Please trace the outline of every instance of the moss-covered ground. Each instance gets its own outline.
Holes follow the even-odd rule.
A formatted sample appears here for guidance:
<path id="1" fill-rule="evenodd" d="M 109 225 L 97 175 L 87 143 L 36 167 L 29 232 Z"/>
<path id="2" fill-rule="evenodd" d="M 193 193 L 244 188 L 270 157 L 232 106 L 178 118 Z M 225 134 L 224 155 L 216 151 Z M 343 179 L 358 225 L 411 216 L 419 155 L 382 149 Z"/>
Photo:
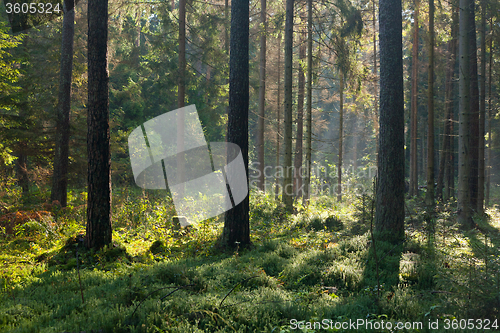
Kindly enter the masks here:
<path id="1" fill-rule="evenodd" d="M 228 251 L 219 247 L 217 240 L 223 225 L 222 218 L 215 218 L 185 230 L 177 230 L 173 224 L 174 209 L 171 200 L 149 193 L 115 190 L 113 201 L 113 245 L 95 253 L 83 247 L 86 193 L 71 192 L 67 209 L 41 203 L 43 198 L 17 205 L 13 200 L 0 215 L 0 332 L 338 332 L 362 331 L 373 332 L 483 332 L 488 323 L 491 332 L 497 331 L 500 302 L 499 244 L 500 240 L 500 214 L 495 207 L 488 210 L 488 217 L 476 217 L 477 228 L 464 232 L 457 226 L 453 203 L 438 205 L 434 216 L 429 216 L 419 199 L 406 200 L 405 242 L 393 245 L 370 237 L 371 211 L 370 197 L 349 197 L 341 204 L 326 196 L 315 198 L 307 208 L 299 206 L 297 215 L 288 215 L 274 199 L 261 193 L 251 193 L 251 248 Z M 429 325 L 437 321 L 439 330 L 430 330 Z"/>

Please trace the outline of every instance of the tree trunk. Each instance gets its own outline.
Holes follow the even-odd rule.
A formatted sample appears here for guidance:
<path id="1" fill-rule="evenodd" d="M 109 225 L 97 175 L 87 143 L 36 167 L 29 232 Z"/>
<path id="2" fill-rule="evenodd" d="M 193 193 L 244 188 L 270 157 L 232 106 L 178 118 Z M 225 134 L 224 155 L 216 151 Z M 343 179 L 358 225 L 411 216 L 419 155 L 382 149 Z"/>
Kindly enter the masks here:
<path id="1" fill-rule="evenodd" d="M 140 65 L 141 45 L 141 33 L 142 29 L 141 24 L 141 12 L 137 11 L 135 17 L 136 31 L 137 35 L 134 42 L 134 48 L 131 54 L 132 56 L 133 61 L 133 65 L 137 67 Z"/>
<path id="2" fill-rule="evenodd" d="M 469 70 L 470 86 L 470 131 L 470 141 L 469 145 L 470 153 L 469 185 L 470 193 L 470 210 L 475 211 L 478 204 L 478 174 L 479 154 L 478 150 L 479 144 L 479 100 L 478 79 L 477 56 L 476 38 L 475 17 L 475 7 L 474 0 L 470 10 L 469 21 L 468 39 L 469 47 L 469 56 L 470 66 Z"/>
<path id="3" fill-rule="evenodd" d="M 28 165 L 27 144 L 29 143 L 24 140 L 18 140 L 16 147 L 15 153 L 17 158 L 16 161 L 16 171 L 17 183 L 21 188 L 21 198 L 24 200 L 29 194 L 29 186 Z M 28 53 L 28 35 L 22 41 L 21 48 L 23 52 Z M 21 105 L 19 109 L 19 119 L 26 119 L 26 113 L 25 106 Z M 19 15 L 14 15 L 14 19 L 21 19 Z M 23 69 L 26 65 L 21 63 L 19 68 Z M 25 24 L 17 23 L 21 27 Z M 23 90 L 26 91 L 28 87 L 24 87 Z M 22 130 L 27 131 L 27 126 Z M 14 22 L 12 25 L 12 29 L 14 29 Z"/>
<path id="4" fill-rule="evenodd" d="M 377 161 L 378 158 L 379 148 L 379 123 L 378 119 L 379 115 L 379 104 L 378 99 L 379 95 L 378 86 L 378 76 L 377 53 L 377 41 L 376 18 L 377 20 L 376 13 L 376 0 L 372 0 L 372 16 L 373 38 L 373 46 L 374 52 L 373 57 L 374 75 L 375 79 L 374 84 L 374 100 L 373 123 L 375 133 L 376 149 L 375 156 Z"/>
<path id="5" fill-rule="evenodd" d="M 259 91 L 259 107 L 257 138 L 257 158 L 259 175 L 257 184 L 259 189 L 263 191 L 264 189 L 264 167 L 265 163 L 264 158 L 264 138 L 265 100 L 266 78 L 266 41 L 267 27 L 266 14 L 267 16 L 266 7 L 266 0 L 261 0 L 261 23 L 262 29 L 260 39 L 260 62 L 259 69 L 260 67 L 259 78 L 260 82 Z"/>
<path id="6" fill-rule="evenodd" d="M 410 164 L 410 184 L 409 195 L 414 196 L 418 194 L 418 183 L 417 140 L 418 123 L 417 119 L 418 109 L 418 35 L 419 25 L 418 21 L 419 17 L 419 1 L 415 0 L 414 21 L 414 27 L 412 51 L 412 82 L 411 105 L 411 131 Z"/>
<path id="7" fill-rule="evenodd" d="M 51 201 L 57 200 L 63 208 L 67 206 L 67 176 L 68 168 L 69 146 L 70 123 L 71 93 L 72 72 L 73 58 L 74 24 L 75 13 L 73 0 L 65 0 L 63 6 L 64 13 L 61 50 L 60 78 L 59 87 L 59 102 L 57 107 L 56 124 L 54 167 L 52 182 Z"/>
<path id="8" fill-rule="evenodd" d="M 87 118 L 88 124 L 87 149 L 88 155 L 88 192 L 86 238 L 86 244 L 88 248 L 99 249 L 112 242 L 111 211 L 110 136 L 109 121 L 108 86 L 107 53 L 108 21 L 108 0 L 88 0 L 88 114 Z"/>
<path id="9" fill-rule="evenodd" d="M 228 131 L 227 138 L 227 142 L 236 143 L 240 148 L 244 161 L 246 172 L 246 180 L 248 185 L 248 121 L 249 99 L 249 0 L 232 0 L 231 12 L 230 63 L 229 98 Z M 249 213 L 249 197 L 247 196 L 243 201 L 233 208 L 225 213 L 225 219 L 223 235 L 223 244 L 229 248 L 246 247 L 250 244 Z"/>
<path id="10" fill-rule="evenodd" d="M 459 223 L 465 228 L 470 228 L 472 224 L 471 217 L 469 183 L 470 165 L 469 161 L 470 155 L 470 94 L 470 57 L 468 31 L 470 28 L 469 17 L 471 14 L 471 6 L 474 2 L 470 0 L 460 0 L 459 38 L 459 132 L 458 187 L 458 199 L 457 203 L 458 219 Z"/>
<path id="11" fill-rule="evenodd" d="M 488 89 L 489 89 L 488 94 L 488 144 L 487 167 L 486 192 L 485 195 L 485 206 L 487 207 L 489 206 L 490 188 L 491 166 L 492 168 L 491 162 L 491 158 L 493 146 L 492 137 L 492 128 L 491 124 L 492 120 L 492 105 L 491 101 L 492 83 L 492 52 L 493 40 L 494 39 L 490 38 L 489 51 L 489 79 L 488 77 L 489 82 Z M 493 26 L 492 18 L 490 18 L 490 30 Z"/>
<path id="12" fill-rule="evenodd" d="M 446 177 L 447 181 L 446 182 L 446 186 L 448 198 L 455 198 L 455 172 L 456 174 L 455 166 L 457 158 L 457 154 L 455 151 L 455 127 L 454 123 L 456 118 L 454 110 L 451 114 L 450 129 L 451 136 L 450 139 L 449 160 L 447 168 L 448 172 Z"/>
<path id="13" fill-rule="evenodd" d="M 429 55 L 428 78 L 428 134 L 427 163 L 427 181 L 426 204 L 430 209 L 434 210 L 434 135 L 434 0 L 429 0 Z"/>
<path id="14" fill-rule="evenodd" d="M 485 99 L 486 95 L 485 91 L 486 73 L 486 43 L 485 39 L 486 33 L 485 34 L 486 26 L 486 5 L 485 0 L 481 0 L 482 11 L 481 16 L 481 27 L 480 31 L 481 37 L 481 77 L 480 84 L 481 88 L 480 93 L 479 136 L 478 163 L 478 182 L 477 211 L 481 216 L 484 212 L 484 195 L 485 173 L 485 142 L 484 138 L 485 132 Z"/>
<path id="15" fill-rule="evenodd" d="M 286 7 L 285 40 L 285 90 L 284 130 L 284 144 L 285 148 L 284 167 L 285 176 L 284 178 L 282 192 L 282 199 L 288 212 L 292 212 L 293 208 L 293 194 L 292 171 L 292 76 L 293 38 L 293 22 L 294 0 L 286 0 Z"/>
<path id="16" fill-rule="evenodd" d="M 295 150 L 294 171 L 294 180 L 295 190 L 294 192 L 297 199 L 303 195 L 302 182 L 302 173 L 303 151 L 303 122 L 304 110 L 305 80 L 304 71 L 302 66 L 303 62 L 306 57 L 306 50 L 304 42 L 303 34 L 301 33 L 300 41 L 299 56 L 298 86 L 297 105 L 297 119 L 296 142 Z"/>
<path id="17" fill-rule="evenodd" d="M 427 136 L 426 133 L 426 127 L 427 129 L 426 122 L 426 118 L 424 115 L 420 115 L 420 123 L 419 121 L 420 126 L 419 133 L 420 145 L 419 164 L 418 170 L 420 174 L 420 178 L 426 178 L 426 160 L 427 162 L 426 155 L 426 141 Z"/>
<path id="18" fill-rule="evenodd" d="M 304 204 L 308 204 L 310 197 L 310 188 L 311 166 L 312 135 L 312 0 L 307 0 L 308 10 L 308 16 L 307 23 L 308 27 L 307 48 L 307 101 L 306 120 L 305 159 L 306 174 L 304 190 Z"/>
<path id="19" fill-rule="evenodd" d="M 184 107 L 185 99 L 185 79 L 186 57 L 186 30 L 185 26 L 186 16 L 186 0 L 179 0 L 179 41 L 178 39 L 179 47 L 179 59 L 178 82 L 178 108 Z"/>
<path id="20" fill-rule="evenodd" d="M 276 158 L 276 170 L 280 163 L 280 120 L 281 98 L 281 43 L 282 35 L 280 30 L 278 37 L 278 55 L 277 74 L 278 78 L 277 87 L 277 132 L 276 139 L 277 137 Z M 279 182 L 280 177 L 277 176 L 277 170 L 275 173 L 276 180 L 275 178 L 275 200 L 278 200 L 279 194 L 279 186 L 280 180 Z"/>
<path id="21" fill-rule="evenodd" d="M 444 132 L 442 150 L 440 161 L 436 193 L 439 199 L 443 199 L 443 191 L 445 180 L 447 184 L 444 193 L 444 199 L 448 200 L 450 196 L 449 189 L 449 181 L 450 169 L 452 166 L 452 157 L 451 144 L 453 139 L 452 135 L 454 100 L 453 95 L 454 79 L 453 79 L 455 67 L 457 43 L 457 34 L 458 12 L 454 9 L 452 16 L 451 41 L 449 41 L 448 48 L 449 58 L 447 63 L 445 83 L 445 111 Z"/>
<path id="22" fill-rule="evenodd" d="M 226 52 L 227 55 L 229 55 L 229 46 L 230 42 L 229 37 L 229 26 L 230 22 L 229 17 L 229 0 L 225 0 L 224 10 L 225 26 L 224 32 L 225 36 L 224 43 L 224 48 Z"/>
<path id="23" fill-rule="evenodd" d="M 19 143 L 17 150 L 17 157 L 16 168 L 18 184 L 21 188 L 22 192 L 22 197 L 25 198 L 29 193 L 29 179 L 27 170 L 28 164 L 28 157 L 25 152 L 26 147 L 26 143 Z"/>
<path id="24" fill-rule="evenodd" d="M 404 114 L 402 46 L 402 5 L 400 0 L 380 0 L 379 4 L 380 72 L 380 124 L 378 170 L 375 225 L 377 233 L 388 241 L 399 242 L 404 239 Z"/>
<path id="25" fill-rule="evenodd" d="M 358 166 L 357 162 L 358 140 L 358 135 L 357 135 L 359 127 L 359 119 L 360 118 L 356 117 L 353 127 L 353 133 L 357 133 L 354 135 L 353 142 L 353 160 L 352 158 L 353 164 L 353 172 L 355 176 L 357 173 L 357 168 Z M 355 96 L 353 100 L 356 100 Z M 364 133 L 361 135 L 364 136 Z"/>
<path id="26" fill-rule="evenodd" d="M 340 80 L 339 93 L 340 102 L 339 105 L 339 135 L 338 156 L 338 160 L 337 169 L 338 173 L 337 186 L 337 201 L 340 202 L 342 201 L 342 180 L 343 146 L 343 121 L 344 113 L 343 115 L 344 81 L 344 73 L 340 68 L 339 73 Z"/>
<path id="27" fill-rule="evenodd" d="M 179 58 L 178 81 L 178 108 L 181 108 L 185 106 L 185 79 L 186 57 L 186 35 L 185 37 L 186 30 L 185 26 L 186 14 L 186 0 L 179 0 Z M 179 182 L 179 191 L 178 196 L 182 198 L 184 195 L 185 165 L 184 146 L 184 133 L 185 119 L 184 115 L 181 111 L 177 117 L 177 130 L 176 134 L 177 150 L 177 178 Z"/>

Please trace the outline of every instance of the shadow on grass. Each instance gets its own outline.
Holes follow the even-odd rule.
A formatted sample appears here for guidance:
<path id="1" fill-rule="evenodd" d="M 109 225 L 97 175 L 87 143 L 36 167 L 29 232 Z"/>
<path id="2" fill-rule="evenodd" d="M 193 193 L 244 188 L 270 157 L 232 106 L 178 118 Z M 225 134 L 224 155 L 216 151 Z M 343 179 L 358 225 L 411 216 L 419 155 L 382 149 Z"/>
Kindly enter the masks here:
<path id="1" fill-rule="evenodd" d="M 365 292 L 371 296 L 379 311 L 378 315 L 383 315 L 385 310 L 387 315 L 396 314 L 395 304 L 391 305 L 392 298 L 397 294 L 400 299 L 414 298 L 417 294 L 419 299 L 424 294 L 418 291 L 432 291 L 435 286 L 435 276 L 437 269 L 437 263 L 435 233 L 435 218 L 433 214 L 424 213 L 422 217 L 422 223 L 415 224 L 420 219 L 414 220 L 410 214 L 408 222 L 412 224 L 405 227 L 406 235 L 404 240 L 394 242 L 392 233 L 375 233 L 370 242 L 370 246 L 367 256 L 366 266 L 363 273 L 362 284 Z M 420 233 L 425 235 L 426 243 L 422 244 L 414 240 L 414 232 Z"/>
<path id="2" fill-rule="evenodd" d="M 468 264 L 468 277 L 464 283 L 467 287 L 468 299 L 466 306 L 467 315 L 474 317 L 494 318 L 498 316 L 500 312 L 500 266 L 497 259 L 500 254 L 500 230 L 493 224 L 493 219 L 489 216 L 479 217 L 475 216 L 476 228 L 472 230 L 465 231 L 464 235 L 468 240 L 473 253 L 473 258 L 470 258 Z"/>
<path id="3" fill-rule="evenodd" d="M 377 303 L 381 297 L 385 297 L 397 287 L 399 282 L 400 268 L 400 263 L 402 256 L 404 246 L 404 242 L 394 243 L 382 240 L 385 238 L 380 234 L 374 234 L 375 240 L 371 239 L 370 246 L 367 257 L 367 261 L 363 272 L 362 283 L 365 291 L 372 295 Z"/>

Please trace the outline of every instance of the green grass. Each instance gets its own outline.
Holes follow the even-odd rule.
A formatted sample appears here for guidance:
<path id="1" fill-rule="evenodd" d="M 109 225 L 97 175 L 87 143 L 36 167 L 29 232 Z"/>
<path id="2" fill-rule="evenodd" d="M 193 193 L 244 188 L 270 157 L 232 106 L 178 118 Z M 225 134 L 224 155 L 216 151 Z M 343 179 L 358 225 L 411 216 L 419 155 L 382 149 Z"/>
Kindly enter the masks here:
<path id="1" fill-rule="evenodd" d="M 445 319 L 495 319 L 499 314 L 500 280 L 499 273 L 500 214 L 496 208 L 488 211 L 489 218 L 476 218 L 478 229 L 467 232 L 460 231 L 450 206 L 437 206 L 435 234 L 429 231 L 423 204 L 417 200 L 407 202 L 406 242 L 396 245 L 376 240 L 379 274 L 378 278 L 369 228 L 371 218 L 367 203 L 360 198 L 341 204 L 328 197 L 315 198 L 307 209 L 302 207 L 297 215 L 287 215 L 281 205 L 277 205 L 271 194 L 251 193 L 251 226 L 252 248 L 226 253 L 216 245 L 222 229 L 222 219 L 214 218 L 187 231 L 176 231 L 170 218 L 174 215 L 172 201 L 155 193 L 115 190 L 113 201 L 113 246 L 96 252 L 85 250 L 79 239 L 85 228 L 85 192 L 71 191 L 69 209 L 55 211 L 52 217 L 17 225 L 15 234 L 0 236 L 0 332 L 293 332 L 292 320 L 305 321 L 302 332 L 349 331 L 332 329 L 306 329 L 307 322 L 321 322 L 324 318 L 343 323 L 350 320 L 423 322 L 424 330 L 391 330 L 401 332 L 427 331 L 429 321 L 441 320 L 441 332 Z M 31 208 L 37 210 L 36 201 Z"/>

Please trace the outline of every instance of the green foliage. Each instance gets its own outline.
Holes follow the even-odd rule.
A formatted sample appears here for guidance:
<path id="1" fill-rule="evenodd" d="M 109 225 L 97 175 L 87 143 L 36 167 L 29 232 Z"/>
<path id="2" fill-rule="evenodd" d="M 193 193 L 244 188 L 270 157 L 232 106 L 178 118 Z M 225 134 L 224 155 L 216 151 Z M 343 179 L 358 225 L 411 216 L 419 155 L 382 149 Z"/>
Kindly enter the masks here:
<path id="1" fill-rule="evenodd" d="M 1 93 L 0 97 L 0 107 L 4 108 L 8 110 L 11 105 L 9 95 L 20 88 L 13 85 L 18 79 L 19 71 L 15 65 L 17 59 L 11 55 L 8 51 L 13 48 L 17 47 L 21 42 L 24 36 L 21 34 L 17 36 L 12 36 L 8 34 L 8 28 L 5 21 L 0 21 L 0 89 Z"/>
<path id="2" fill-rule="evenodd" d="M 152 254 L 157 254 L 166 250 L 164 242 L 160 240 L 157 240 L 153 242 L 150 247 L 149 250 Z"/>

